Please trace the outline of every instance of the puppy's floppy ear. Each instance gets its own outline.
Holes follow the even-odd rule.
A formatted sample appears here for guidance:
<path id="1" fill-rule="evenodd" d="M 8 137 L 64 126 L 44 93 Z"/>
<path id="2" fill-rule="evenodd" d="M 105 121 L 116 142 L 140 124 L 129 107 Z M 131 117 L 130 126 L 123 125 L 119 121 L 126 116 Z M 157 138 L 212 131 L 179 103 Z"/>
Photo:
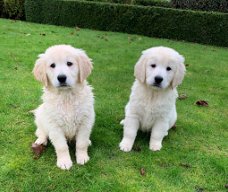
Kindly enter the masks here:
<path id="1" fill-rule="evenodd" d="M 136 78 L 137 79 L 142 83 L 144 83 L 146 78 L 146 61 L 147 61 L 144 55 L 143 54 L 137 62 L 134 69 L 134 75 Z"/>
<path id="2" fill-rule="evenodd" d="M 39 58 L 36 60 L 35 65 L 33 69 L 33 73 L 36 79 L 37 80 L 43 83 L 45 85 L 43 86 L 48 86 L 48 81 L 46 71 L 46 63 L 45 59 L 42 58 L 43 54 L 39 55 Z"/>
<path id="3" fill-rule="evenodd" d="M 174 75 L 174 77 L 171 84 L 172 88 L 174 88 L 179 85 L 180 85 L 184 77 L 186 69 L 184 64 L 184 60 L 185 60 L 183 56 L 179 55 L 178 56 L 176 63 L 177 61 L 177 67 L 176 71 Z"/>
<path id="4" fill-rule="evenodd" d="M 77 59 L 79 67 L 79 82 L 82 83 L 91 73 L 93 67 L 92 64 L 91 60 L 86 54 L 84 51 L 80 51 L 79 55 L 78 53 L 76 60 Z"/>

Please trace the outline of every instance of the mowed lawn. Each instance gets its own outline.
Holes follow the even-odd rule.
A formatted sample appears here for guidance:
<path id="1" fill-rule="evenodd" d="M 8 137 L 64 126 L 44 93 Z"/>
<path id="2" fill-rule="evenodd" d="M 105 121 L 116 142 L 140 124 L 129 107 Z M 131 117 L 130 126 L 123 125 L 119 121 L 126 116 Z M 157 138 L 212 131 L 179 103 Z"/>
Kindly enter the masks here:
<path id="1" fill-rule="evenodd" d="M 223 48 L 169 40 L 150 38 L 142 36 L 89 30 L 85 29 L 60 27 L 0 19 L 0 191 L 71 191 L 75 192 L 106 191 L 129 191 L 181 192 L 226 191 L 225 185 L 228 181 L 228 56 L 228 48 Z M 96 122 L 91 137 L 92 145 L 89 149 L 90 160 L 84 167 L 76 164 L 74 155 L 75 145 L 70 145 L 71 156 L 74 164 L 70 171 L 63 171 L 57 168 L 54 147 L 49 143 L 45 151 L 39 159 L 35 159 L 31 150 L 31 144 L 35 139 L 34 117 L 29 111 L 37 107 L 41 102 L 41 84 L 35 80 L 31 72 L 38 54 L 42 53 L 45 49 L 54 44 L 70 44 L 75 47 L 84 49 L 93 60 L 94 69 L 88 81 L 94 88 L 95 98 Z M 188 98 L 177 101 L 178 118 L 175 130 L 171 130 L 163 142 L 163 149 L 159 152 L 153 152 L 149 150 L 149 134 L 139 132 L 132 152 L 126 153 L 120 151 L 118 146 L 122 136 L 122 127 L 119 123 L 124 115 L 124 108 L 128 100 L 132 84 L 134 80 L 133 72 L 134 66 L 142 51 L 150 47 L 160 45 L 172 47 L 186 57 L 187 73 L 183 83 L 178 89 L 180 94 L 185 94 Z M 200 107 L 194 104 L 198 100 L 205 100 L 209 103 L 209 107 Z"/>

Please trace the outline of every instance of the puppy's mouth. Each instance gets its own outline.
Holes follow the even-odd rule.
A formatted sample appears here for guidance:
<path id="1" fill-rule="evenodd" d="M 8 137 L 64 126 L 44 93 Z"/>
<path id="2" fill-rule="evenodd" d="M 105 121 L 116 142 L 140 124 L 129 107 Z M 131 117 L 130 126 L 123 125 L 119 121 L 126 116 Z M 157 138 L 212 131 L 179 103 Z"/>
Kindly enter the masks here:
<path id="1" fill-rule="evenodd" d="M 153 83 L 152 86 L 156 88 L 162 88 L 161 84 Z"/>
<path id="2" fill-rule="evenodd" d="M 65 83 L 61 83 L 58 87 L 59 88 L 70 88 L 70 86 L 69 85 Z"/>

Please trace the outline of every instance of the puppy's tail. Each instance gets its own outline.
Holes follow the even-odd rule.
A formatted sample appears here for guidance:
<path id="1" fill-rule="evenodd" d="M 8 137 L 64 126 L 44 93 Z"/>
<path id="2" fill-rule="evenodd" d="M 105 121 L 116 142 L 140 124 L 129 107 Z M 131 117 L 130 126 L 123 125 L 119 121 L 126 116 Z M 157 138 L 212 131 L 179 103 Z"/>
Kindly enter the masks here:
<path id="1" fill-rule="evenodd" d="M 120 121 L 120 124 L 124 126 L 124 119 Z"/>
<path id="2" fill-rule="evenodd" d="M 28 111 L 29 113 L 35 115 L 36 111 L 36 109 Z"/>

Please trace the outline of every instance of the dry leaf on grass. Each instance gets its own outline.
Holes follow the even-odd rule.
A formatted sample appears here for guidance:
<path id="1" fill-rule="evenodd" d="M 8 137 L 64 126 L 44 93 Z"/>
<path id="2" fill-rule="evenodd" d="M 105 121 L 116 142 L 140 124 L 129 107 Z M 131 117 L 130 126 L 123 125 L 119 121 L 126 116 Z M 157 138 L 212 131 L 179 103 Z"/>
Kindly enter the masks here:
<path id="1" fill-rule="evenodd" d="M 142 151 L 140 150 L 142 149 L 138 146 L 134 146 L 133 149 L 133 151 L 138 152 Z"/>
<path id="2" fill-rule="evenodd" d="M 198 100 L 198 102 L 197 100 L 195 104 L 199 106 L 208 106 L 208 102 L 203 100 Z"/>
<path id="3" fill-rule="evenodd" d="M 42 153 L 44 151 L 45 147 L 44 145 L 39 145 L 35 143 L 33 143 L 31 147 L 33 152 L 35 155 L 35 159 L 38 159 Z"/>
<path id="4" fill-rule="evenodd" d="M 193 166 L 189 165 L 191 164 L 183 163 L 178 164 L 182 167 L 187 168 L 191 168 Z"/>
<path id="5" fill-rule="evenodd" d="M 80 31 L 80 28 L 79 27 L 75 27 L 76 32 L 77 31 Z"/>
<path id="6" fill-rule="evenodd" d="M 178 97 L 179 100 L 183 100 L 188 98 L 189 97 L 185 94 L 180 94 Z"/>
<path id="7" fill-rule="evenodd" d="M 143 177 L 145 174 L 145 169 L 143 168 L 140 169 L 140 173 Z"/>
<path id="8" fill-rule="evenodd" d="M 195 191 L 198 192 L 203 192 L 204 190 L 205 189 L 199 186 L 195 186 Z"/>

